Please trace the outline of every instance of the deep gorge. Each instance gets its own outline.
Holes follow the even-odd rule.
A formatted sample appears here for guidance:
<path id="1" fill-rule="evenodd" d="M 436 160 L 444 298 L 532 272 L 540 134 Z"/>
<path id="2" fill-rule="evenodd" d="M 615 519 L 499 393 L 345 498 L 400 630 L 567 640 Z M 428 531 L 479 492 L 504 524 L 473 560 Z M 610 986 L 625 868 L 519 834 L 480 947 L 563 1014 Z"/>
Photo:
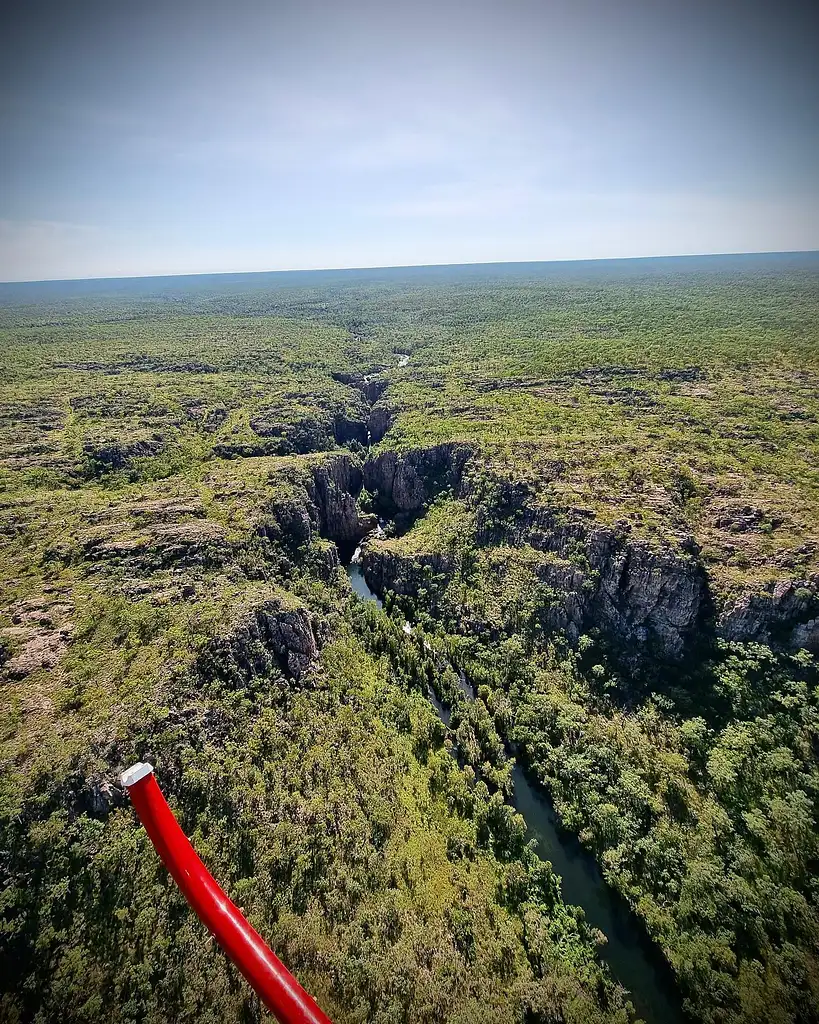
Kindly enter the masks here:
<path id="1" fill-rule="evenodd" d="M 117 780 L 124 767 L 147 759 L 206 865 L 335 1023 L 625 1024 L 683 1017 L 704 1024 L 818 1024 L 819 743 L 816 255 L 785 254 L 559 266 L 451 267 L 344 273 L 0 287 L 0 1019 L 15 1024 L 184 1021 L 261 1022 L 259 1006 L 169 881 Z"/>
<path id="2" fill-rule="evenodd" d="M 512 773 L 513 790 L 506 799 L 525 820 L 527 837 L 533 841 L 538 856 L 551 865 L 561 880 L 561 890 L 565 901 L 582 908 L 586 921 L 607 938 L 599 953 L 615 977 L 629 992 L 638 1015 L 648 1024 L 658 1024 L 683 1020 L 673 978 L 667 964 L 663 963 L 658 949 L 652 946 L 641 924 L 621 898 L 606 885 L 593 858 L 561 825 L 547 793 L 531 781 L 520 764 L 516 764 Z M 358 563 L 352 560 L 346 567 L 354 593 L 363 600 L 373 601 L 380 609 L 382 601 L 369 587 Z M 448 729 L 452 710 L 436 693 L 433 685 L 428 692 L 429 699 Z M 460 671 L 461 688 L 466 699 L 475 700 L 477 694 Z M 457 757 L 457 744 L 452 753 Z"/>

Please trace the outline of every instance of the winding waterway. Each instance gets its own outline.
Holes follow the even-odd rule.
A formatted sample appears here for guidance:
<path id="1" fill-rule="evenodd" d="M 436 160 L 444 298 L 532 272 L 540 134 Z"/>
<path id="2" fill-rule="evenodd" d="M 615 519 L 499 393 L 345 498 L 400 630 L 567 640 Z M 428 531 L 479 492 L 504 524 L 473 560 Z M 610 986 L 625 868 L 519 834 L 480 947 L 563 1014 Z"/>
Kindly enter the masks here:
<path id="1" fill-rule="evenodd" d="M 551 799 L 544 789 L 530 781 L 520 764 L 516 764 L 513 773 L 514 791 L 510 802 L 526 821 L 528 839 L 535 839 L 537 855 L 551 863 L 554 870 L 562 879 L 562 892 L 566 902 L 583 908 L 587 922 L 605 934 L 607 942 L 600 952 L 601 959 L 608 965 L 613 976 L 629 991 L 637 1013 L 648 1024 L 682 1024 L 686 1019 L 682 1013 L 671 971 L 649 939 L 642 925 L 623 899 L 605 882 L 592 855 L 583 849 L 576 837 L 561 828 Z M 368 586 L 357 558 L 358 550 L 347 570 L 353 590 L 362 599 L 375 601 L 380 608 L 383 603 Z M 445 724 L 449 724 L 450 710 L 430 691 L 430 699 Z M 468 699 L 474 700 L 475 693 L 463 673 L 459 673 L 462 688 Z"/>

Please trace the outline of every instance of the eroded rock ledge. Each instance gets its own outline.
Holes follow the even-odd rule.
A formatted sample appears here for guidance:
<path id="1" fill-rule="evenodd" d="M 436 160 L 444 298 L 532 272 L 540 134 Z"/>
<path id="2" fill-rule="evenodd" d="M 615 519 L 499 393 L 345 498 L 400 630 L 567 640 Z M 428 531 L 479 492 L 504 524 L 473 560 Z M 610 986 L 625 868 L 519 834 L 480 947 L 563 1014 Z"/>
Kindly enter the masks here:
<path id="1" fill-rule="evenodd" d="M 314 468 L 311 483 L 308 487 L 308 494 L 315 509 L 316 520 L 321 534 L 343 547 L 355 546 L 377 523 L 377 517 L 360 513 L 356 499 L 361 490 L 363 479 L 362 471 L 352 458 L 344 455 L 324 461 Z"/>
<path id="2" fill-rule="evenodd" d="M 804 648 L 819 653 L 819 575 L 801 580 L 785 580 L 768 586 L 761 592 L 743 595 L 738 601 L 726 609 L 720 617 L 719 628 L 722 635 L 731 640 L 753 640 L 765 643 L 782 644 L 792 649 Z"/>

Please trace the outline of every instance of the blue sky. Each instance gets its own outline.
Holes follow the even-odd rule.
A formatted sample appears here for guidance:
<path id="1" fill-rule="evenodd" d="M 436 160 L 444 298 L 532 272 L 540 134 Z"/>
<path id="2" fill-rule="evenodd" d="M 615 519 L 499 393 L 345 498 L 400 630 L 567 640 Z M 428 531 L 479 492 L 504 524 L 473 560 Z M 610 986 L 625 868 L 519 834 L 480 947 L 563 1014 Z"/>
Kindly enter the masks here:
<path id="1" fill-rule="evenodd" d="M 813 50 L 819 22 L 809 7 L 714 0 L 537 0 L 406 2 L 160 2 L 31 1 L 0 22 L 0 280 L 511 260 L 560 259 L 688 253 L 819 248 L 819 73 Z"/>

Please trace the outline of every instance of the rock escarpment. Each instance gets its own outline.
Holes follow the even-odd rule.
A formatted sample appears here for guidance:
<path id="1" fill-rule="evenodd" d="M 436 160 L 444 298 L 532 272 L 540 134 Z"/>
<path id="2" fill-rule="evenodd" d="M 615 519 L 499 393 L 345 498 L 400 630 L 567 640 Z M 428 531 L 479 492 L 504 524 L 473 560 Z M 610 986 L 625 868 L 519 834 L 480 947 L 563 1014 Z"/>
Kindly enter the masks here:
<path id="1" fill-rule="evenodd" d="M 744 595 L 722 612 L 718 624 L 721 634 L 730 640 L 752 640 L 783 645 L 791 649 L 805 648 L 819 654 L 819 576 L 803 580 L 785 580 L 768 586 L 761 592 Z"/>
<path id="2" fill-rule="evenodd" d="M 271 446 L 260 445 L 260 451 L 273 451 L 277 454 L 304 454 L 327 450 L 333 446 L 332 423 L 328 415 L 310 414 L 297 417 L 289 416 L 278 408 L 261 410 L 249 419 L 249 424 L 254 434 L 261 438 L 276 442 Z"/>
<path id="3" fill-rule="evenodd" d="M 451 576 L 454 571 L 454 565 L 450 559 L 439 553 L 420 553 L 411 557 L 397 553 L 382 545 L 375 543 L 367 543 L 362 552 L 362 567 L 367 584 L 374 592 L 383 594 L 388 589 L 399 595 L 414 597 L 425 584 L 428 573 Z"/>
<path id="4" fill-rule="evenodd" d="M 333 420 L 333 435 L 337 444 L 344 446 L 354 444 L 366 448 L 368 441 L 368 424 L 362 419 L 352 418 L 342 413 L 337 413 Z"/>
<path id="5" fill-rule="evenodd" d="M 348 435 L 357 442 L 366 447 L 381 441 L 393 423 L 395 416 L 395 409 L 384 398 L 389 382 L 381 377 L 349 372 L 336 372 L 332 374 L 333 379 L 357 391 L 363 404 L 358 406 L 360 411 L 364 408 L 363 415 L 353 424 L 348 424 L 336 427 L 336 440 L 341 444 L 347 442 L 341 438 Z"/>
<path id="6" fill-rule="evenodd" d="M 108 561 L 133 566 L 136 571 L 145 573 L 176 564 L 193 568 L 221 564 L 229 558 L 232 547 L 226 542 L 224 529 L 220 524 L 204 519 L 155 525 L 149 528 L 113 536 L 103 528 L 87 531 L 82 540 L 83 557 L 92 562 Z"/>
<path id="7" fill-rule="evenodd" d="M 496 481 L 492 488 L 477 487 L 474 474 L 466 471 L 472 450 L 466 445 L 453 443 L 406 452 L 384 452 L 364 465 L 364 482 L 386 506 L 405 514 L 418 513 L 433 496 L 446 488 L 475 508 L 474 544 L 479 548 L 528 545 L 549 556 L 536 568 L 533 586 L 539 583 L 545 596 L 537 617 L 547 633 L 560 631 L 573 641 L 595 628 L 619 648 L 625 661 L 635 663 L 647 658 L 677 662 L 699 643 L 716 634 L 732 640 L 755 640 L 789 648 L 819 649 L 819 580 L 783 580 L 725 605 L 712 591 L 708 574 L 693 536 L 670 529 L 666 538 L 651 541 L 635 536 L 627 522 L 611 526 L 599 522 L 592 511 L 539 504 L 533 492 Z M 452 558 L 420 552 L 406 556 L 374 541 L 364 552 L 363 564 L 368 583 L 380 593 L 388 589 L 411 597 L 431 573 L 451 578 L 456 570 Z"/>
<path id="8" fill-rule="evenodd" d="M 538 567 L 532 580 L 547 596 L 537 611 L 538 620 L 547 633 L 562 632 L 572 641 L 596 628 L 621 649 L 624 660 L 636 662 L 649 655 L 666 660 L 678 660 L 698 637 L 707 606 L 707 593 L 703 571 L 694 554 L 669 547 L 661 550 L 638 542 L 632 542 L 603 527 L 593 527 L 584 535 L 581 528 L 568 526 L 528 538 L 524 541 L 552 555 Z M 440 553 L 403 555 L 375 542 L 364 547 L 363 566 L 368 585 L 381 594 L 388 589 L 405 596 L 413 596 L 426 584 L 430 574 L 453 578 L 455 566 L 454 560 Z M 486 623 L 490 633 L 499 631 L 499 623 Z"/>
<path id="9" fill-rule="evenodd" d="M 132 464 L 135 459 L 156 455 L 163 447 L 163 438 L 137 431 L 127 436 L 96 438 L 89 438 L 84 441 L 83 446 L 84 469 L 87 476 L 98 476 L 110 471 L 122 469 Z"/>
<path id="10" fill-rule="evenodd" d="M 633 538 L 625 524 L 618 529 L 598 523 L 591 514 L 581 511 L 523 506 L 508 526 L 489 525 L 478 510 L 478 543 L 498 542 L 529 545 L 551 556 L 538 570 L 538 579 L 555 595 L 542 612 L 543 625 L 550 630 L 562 630 L 572 640 L 595 627 L 639 660 L 644 652 L 665 659 L 678 660 L 702 631 L 709 605 L 706 580 L 695 541 L 688 535 L 673 536 L 661 544 Z"/>
<path id="11" fill-rule="evenodd" d="M 371 405 L 377 402 L 385 392 L 388 382 L 381 378 L 360 373 L 339 371 L 331 374 L 332 378 L 338 382 L 358 390 L 366 401 Z"/>
<path id="12" fill-rule="evenodd" d="M 258 523 L 257 532 L 292 553 L 303 546 L 312 544 L 319 536 L 334 542 L 341 549 L 342 557 L 346 558 L 365 535 L 375 528 L 378 519 L 373 515 L 361 514 L 356 500 L 362 485 L 362 472 L 356 460 L 346 454 L 326 458 L 312 466 L 303 486 L 287 497 L 277 496 L 270 504 Z M 327 563 L 328 572 L 332 570 L 333 557 L 325 552 L 322 556 Z"/>
<path id="13" fill-rule="evenodd" d="M 551 556 L 538 567 L 537 580 L 551 596 L 540 611 L 541 624 L 549 631 L 563 631 L 571 640 L 596 627 L 639 657 L 647 652 L 665 659 L 679 659 L 698 632 L 708 607 L 705 579 L 693 538 L 682 536 L 662 547 L 631 538 L 627 532 L 601 525 L 588 513 L 527 505 L 526 495 L 508 494 L 503 486 L 496 489 L 490 501 L 478 496 L 465 468 L 473 451 L 468 445 L 453 443 L 402 453 L 384 452 L 364 466 L 364 483 L 395 508 L 403 512 L 419 511 L 433 495 L 446 488 L 474 503 L 476 510 L 476 544 L 480 547 L 526 544 Z M 379 592 L 389 589 L 410 597 L 421 584 L 426 571 L 450 576 L 454 571 L 452 560 L 438 553 L 403 556 L 374 543 L 365 550 L 363 564 L 368 583 Z"/>
<path id="14" fill-rule="evenodd" d="M 259 410 L 249 421 L 252 432 L 263 441 L 249 444 L 251 451 L 261 454 L 272 453 L 281 455 L 306 454 L 331 450 L 337 446 L 366 447 L 368 429 L 364 407 L 348 410 L 319 409 L 296 417 L 279 407 Z M 239 446 L 232 450 L 229 441 L 219 448 L 218 454 L 228 456 L 246 454 Z"/>
<path id="15" fill-rule="evenodd" d="M 362 487 L 362 471 L 352 458 L 344 455 L 326 461 L 314 468 L 311 483 L 308 487 L 308 494 L 315 510 L 316 519 L 320 533 L 345 549 L 356 544 L 377 525 L 377 518 L 372 515 L 361 515 L 356 499 Z"/>
<path id="16" fill-rule="evenodd" d="M 394 417 L 392 409 L 387 404 L 377 404 L 371 409 L 368 420 L 369 440 L 371 444 L 378 444 L 384 437 L 392 424 Z"/>

